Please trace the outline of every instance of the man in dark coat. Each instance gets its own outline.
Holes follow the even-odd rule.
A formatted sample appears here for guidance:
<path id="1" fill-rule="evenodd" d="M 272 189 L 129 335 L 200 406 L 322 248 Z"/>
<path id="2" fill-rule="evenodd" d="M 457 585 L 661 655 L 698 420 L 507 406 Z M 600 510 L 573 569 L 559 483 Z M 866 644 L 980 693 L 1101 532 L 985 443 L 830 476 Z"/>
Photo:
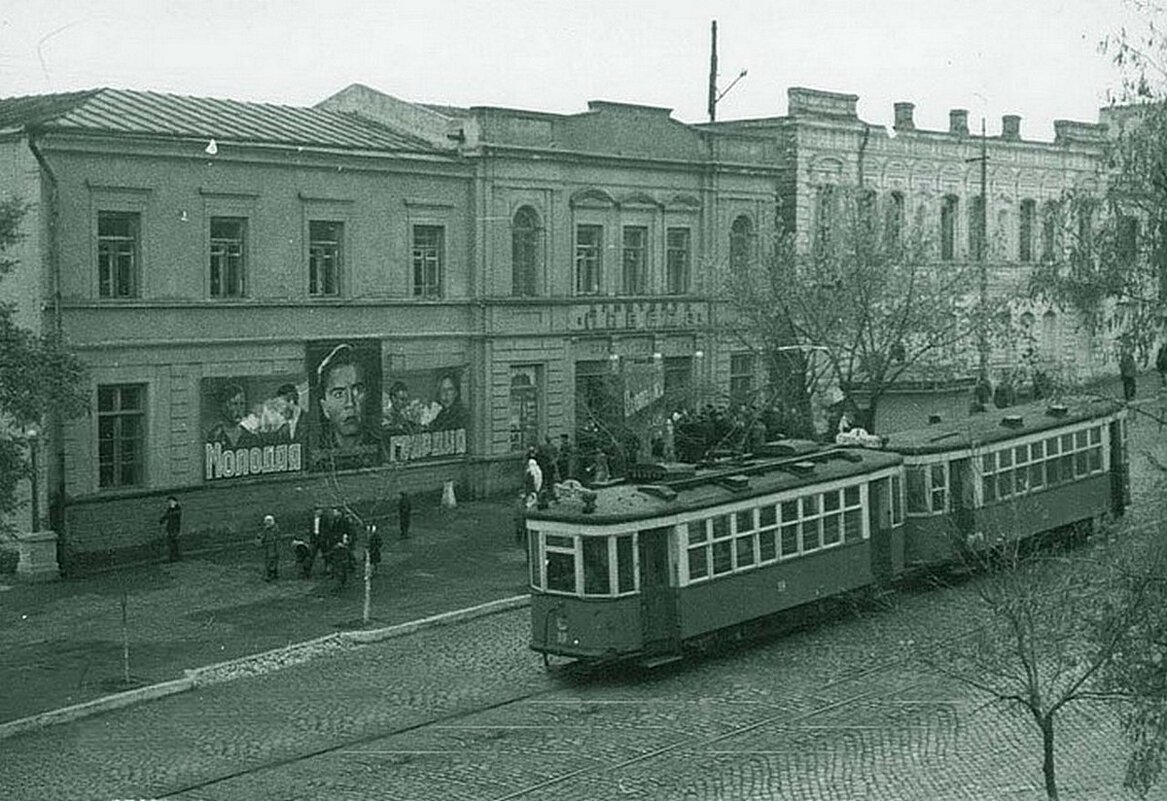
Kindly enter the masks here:
<path id="1" fill-rule="evenodd" d="M 400 535 L 402 539 L 408 538 L 411 524 L 412 506 L 409 494 L 402 490 L 399 495 L 398 508 L 398 512 Z"/>
<path id="2" fill-rule="evenodd" d="M 262 548 L 264 559 L 265 581 L 270 582 L 278 579 L 279 530 L 275 518 L 271 515 L 265 515 L 263 524 L 257 538 L 257 542 Z"/>
<path id="3" fill-rule="evenodd" d="M 1167 387 L 1167 343 L 1163 343 L 1158 350 L 1156 358 L 1156 369 L 1160 375 L 1162 387 Z"/>
<path id="4" fill-rule="evenodd" d="M 168 561 L 175 562 L 180 560 L 179 543 L 179 537 L 181 530 L 181 516 L 182 512 L 180 504 L 175 496 L 169 496 L 167 500 L 168 505 L 159 519 L 160 524 L 164 525 L 168 548 Z"/>
<path id="5" fill-rule="evenodd" d="M 1137 368 L 1134 357 L 1129 348 L 1124 347 L 1121 353 L 1119 364 L 1120 375 L 1122 380 L 1124 399 L 1130 401 L 1134 399 L 1136 394 L 1136 386 Z"/>

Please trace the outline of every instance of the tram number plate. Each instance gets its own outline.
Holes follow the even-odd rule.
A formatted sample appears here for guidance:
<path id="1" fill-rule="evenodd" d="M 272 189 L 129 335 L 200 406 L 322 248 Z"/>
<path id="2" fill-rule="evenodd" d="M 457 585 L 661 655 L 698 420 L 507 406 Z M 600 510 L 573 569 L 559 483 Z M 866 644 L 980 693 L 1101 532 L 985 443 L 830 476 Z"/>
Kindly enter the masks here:
<path id="1" fill-rule="evenodd" d="M 786 580 L 782 579 L 777 581 L 777 590 L 780 592 L 785 592 L 787 589 L 787 585 Z"/>

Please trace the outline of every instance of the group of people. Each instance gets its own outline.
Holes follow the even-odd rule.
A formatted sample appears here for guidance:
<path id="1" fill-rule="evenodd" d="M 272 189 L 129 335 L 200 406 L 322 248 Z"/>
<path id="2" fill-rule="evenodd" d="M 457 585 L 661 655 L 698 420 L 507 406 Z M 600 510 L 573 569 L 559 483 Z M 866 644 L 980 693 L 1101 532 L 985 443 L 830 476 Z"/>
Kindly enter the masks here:
<path id="1" fill-rule="evenodd" d="M 326 575 L 335 580 L 341 590 L 346 585 L 357 564 L 356 558 L 358 533 L 362 528 L 361 520 L 338 507 L 326 508 L 318 506 L 314 508 L 309 530 L 305 536 L 292 538 L 290 543 L 300 578 L 310 579 L 318 556 L 322 558 Z M 279 577 L 280 552 L 284 542 L 284 536 L 275 517 L 269 514 L 264 516 L 255 540 L 263 555 L 265 581 L 276 581 Z M 167 544 L 168 562 L 180 561 L 180 539 L 182 523 L 182 508 L 176 496 L 170 496 L 159 520 Z M 366 535 L 364 543 L 370 565 L 374 572 L 382 560 L 383 538 L 375 525 L 363 526 Z M 397 506 L 400 538 L 407 539 L 411 535 L 412 503 L 408 492 L 400 491 Z"/>

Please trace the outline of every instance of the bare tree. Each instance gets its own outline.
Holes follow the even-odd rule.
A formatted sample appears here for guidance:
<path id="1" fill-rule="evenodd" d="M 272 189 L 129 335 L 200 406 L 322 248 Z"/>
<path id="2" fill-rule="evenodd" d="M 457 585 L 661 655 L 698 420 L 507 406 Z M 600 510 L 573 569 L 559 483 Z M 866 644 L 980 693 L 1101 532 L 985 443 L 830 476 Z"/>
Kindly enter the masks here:
<path id="1" fill-rule="evenodd" d="M 796 393 L 823 381 L 845 387 L 862 387 L 868 398 L 868 427 L 873 425 L 881 398 L 893 387 L 909 379 L 940 380 L 966 374 L 976 362 L 976 347 L 998 324 L 1002 302 L 979 293 L 983 263 L 940 259 L 934 240 L 925 229 L 922 214 L 907 220 L 902 199 L 888 198 L 882 211 L 872 191 L 835 186 L 825 199 L 820 196 L 815 227 L 809 242 L 800 242 L 789 212 L 778 205 L 775 240 L 759 265 L 730 265 L 725 295 L 736 316 L 732 325 L 745 342 L 753 342 L 776 374 L 797 375 L 792 387 Z M 824 355 L 819 373 L 798 352 L 813 348 Z"/>

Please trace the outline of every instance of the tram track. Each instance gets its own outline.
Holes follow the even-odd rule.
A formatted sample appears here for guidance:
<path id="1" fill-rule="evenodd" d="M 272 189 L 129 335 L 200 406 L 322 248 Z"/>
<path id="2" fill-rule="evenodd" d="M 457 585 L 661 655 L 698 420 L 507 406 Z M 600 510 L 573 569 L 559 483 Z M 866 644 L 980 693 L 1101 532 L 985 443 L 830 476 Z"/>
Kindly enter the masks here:
<path id="1" fill-rule="evenodd" d="M 613 773 L 690 749 L 697 751 L 706 751 L 727 740 L 779 723 L 785 726 L 803 725 L 817 717 L 889 696 L 888 692 L 878 689 L 858 693 L 836 700 L 824 701 L 823 697 L 836 689 L 904 668 L 913 658 L 909 655 L 897 655 L 840 676 L 816 686 L 813 693 L 799 693 L 774 699 L 774 703 L 808 701 L 814 708 L 792 715 L 788 711 L 790 704 L 785 704 L 782 711 L 711 737 L 698 737 L 682 733 L 682 739 L 631 757 L 592 764 L 497 796 L 492 801 L 512 801 L 570 782 Z M 489 712 L 515 707 L 555 696 L 563 691 L 563 684 L 558 682 L 554 686 L 510 695 L 492 702 L 454 711 L 405 725 L 378 728 L 338 742 L 280 757 L 194 781 L 169 787 L 154 793 L 157 798 L 196 797 L 204 791 L 269 772 L 356 750 L 384 740 L 420 734 L 428 730 L 452 728 L 461 722 Z M 564 677 L 585 677 L 593 668 L 580 662 L 558 667 Z M 940 640 L 936 644 L 956 641 L 975 632 L 980 626 L 971 626 Z M 922 685 L 922 680 L 897 688 L 894 694 L 902 694 Z M 751 645 L 756 647 L 763 644 L 755 640 Z"/>

